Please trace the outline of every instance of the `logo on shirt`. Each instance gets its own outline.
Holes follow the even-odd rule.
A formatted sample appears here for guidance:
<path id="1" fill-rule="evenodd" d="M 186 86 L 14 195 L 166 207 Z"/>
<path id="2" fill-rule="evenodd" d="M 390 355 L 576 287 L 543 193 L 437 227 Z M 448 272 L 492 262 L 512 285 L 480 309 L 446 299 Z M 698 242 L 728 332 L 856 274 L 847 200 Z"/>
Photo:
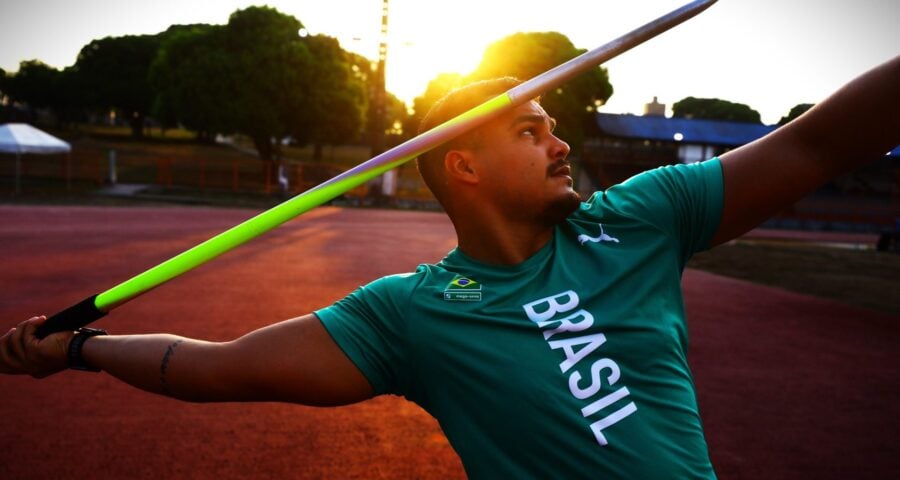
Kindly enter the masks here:
<path id="1" fill-rule="evenodd" d="M 604 349 L 607 339 L 605 334 L 597 331 L 598 326 L 594 314 L 583 308 L 578 308 L 580 300 L 578 294 L 572 290 L 567 291 L 529 302 L 522 306 L 528 318 L 540 328 L 550 349 L 560 352 L 564 357 L 558 365 L 563 375 L 568 375 L 569 392 L 579 401 L 588 402 L 580 410 L 582 416 L 592 422 L 589 426 L 600 446 L 609 445 L 607 436 L 616 424 L 637 412 L 638 408 L 631 399 L 629 389 L 625 386 L 618 363 L 605 355 Z"/>
<path id="2" fill-rule="evenodd" d="M 482 288 L 480 283 L 472 279 L 459 275 L 457 275 L 447 286 L 442 294 L 445 301 L 459 301 L 470 302 L 482 300 Z"/>
<path id="3" fill-rule="evenodd" d="M 592 237 L 585 234 L 582 234 L 577 237 L 578 242 L 582 245 L 584 245 L 588 242 L 596 243 L 601 242 L 610 242 L 619 243 L 618 239 L 605 234 L 603 229 L 602 224 L 598 223 L 600 230 L 600 236 L 596 237 Z"/>

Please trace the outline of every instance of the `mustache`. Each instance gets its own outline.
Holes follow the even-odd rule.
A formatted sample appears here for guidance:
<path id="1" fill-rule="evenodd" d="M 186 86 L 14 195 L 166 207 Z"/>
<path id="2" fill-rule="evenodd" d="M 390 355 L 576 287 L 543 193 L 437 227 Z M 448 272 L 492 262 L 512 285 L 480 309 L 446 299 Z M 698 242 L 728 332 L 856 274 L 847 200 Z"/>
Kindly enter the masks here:
<path id="1" fill-rule="evenodd" d="M 571 167 L 572 163 L 569 159 L 562 159 L 550 164 L 547 168 L 547 176 L 550 177 L 554 175 L 557 171 L 565 167 Z"/>

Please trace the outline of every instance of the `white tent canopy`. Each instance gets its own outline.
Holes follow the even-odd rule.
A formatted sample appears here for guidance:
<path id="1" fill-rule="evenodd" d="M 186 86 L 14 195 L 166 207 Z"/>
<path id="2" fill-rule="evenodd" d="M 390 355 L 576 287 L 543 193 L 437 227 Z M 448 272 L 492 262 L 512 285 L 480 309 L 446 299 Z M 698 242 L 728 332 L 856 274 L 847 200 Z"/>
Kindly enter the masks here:
<path id="1" fill-rule="evenodd" d="M 45 154 L 62 153 L 70 152 L 71 148 L 70 144 L 27 124 L 19 123 L 9 123 L 0 125 L 0 152 L 20 154 L 27 153 Z"/>
<path id="2" fill-rule="evenodd" d="M 10 153 L 15 154 L 15 192 L 19 194 L 21 187 L 21 154 L 45 154 L 68 153 L 72 150 L 70 144 L 51 135 L 27 124 L 19 123 L 0 124 L 0 153 Z M 70 179 L 70 166 L 67 159 L 66 166 L 66 178 L 67 186 Z"/>

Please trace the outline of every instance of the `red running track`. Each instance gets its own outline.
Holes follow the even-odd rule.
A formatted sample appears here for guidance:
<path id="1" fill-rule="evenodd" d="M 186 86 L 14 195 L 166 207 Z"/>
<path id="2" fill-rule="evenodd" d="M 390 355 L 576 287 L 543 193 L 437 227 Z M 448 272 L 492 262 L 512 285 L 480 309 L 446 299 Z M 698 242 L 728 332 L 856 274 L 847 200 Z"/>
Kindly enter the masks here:
<path id="1" fill-rule="evenodd" d="M 900 469 L 895 433 L 900 430 L 900 318 L 691 270 L 683 277 L 691 330 L 691 359 L 714 465 L 722 479 L 855 479 L 896 477 Z M 335 478 L 448 479 L 464 477 L 461 467 L 434 420 L 415 406 L 396 397 L 384 397 L 350 407 L 326 409 L 277 404 L 187 404 L 140 392 L 105 375 L 68 372 L 41 381 L 0 375 L 0 479 L 289 478 L 304 479 Z M 117 333 L 167 332 L 215 340 L 230 339 L 248 330 L 322 307 L 377 276 L 413 269 L 419 262 L 436 261 L 455 245 L 452 227 L 443 215 L 428 213 L 320 208 L 123 306 L 96 324 Z M 52 313 L 93 293 L 99 292 L 254 215 L 250 210 L 183 208 L 0 207 L 0 329 L 36 313 Z"/>

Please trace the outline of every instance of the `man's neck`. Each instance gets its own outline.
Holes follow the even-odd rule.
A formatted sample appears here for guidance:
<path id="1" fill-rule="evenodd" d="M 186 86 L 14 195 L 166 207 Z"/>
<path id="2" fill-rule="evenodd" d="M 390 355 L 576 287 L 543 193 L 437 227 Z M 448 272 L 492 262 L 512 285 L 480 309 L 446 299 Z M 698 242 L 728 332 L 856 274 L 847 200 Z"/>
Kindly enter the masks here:
<path id="1" fill-rule="evenodd" d="M 487 264 L 502 265 L 515 265 L 523 262 L 536 253 L 552 239 L 555 228 L 542 225 L 528 224 L 522 224 L 511 222 L 473 222 L 471 218 L 464 222 L 454 221 L 458 239 L 458 246 L 461 251 L 471 258 Z"/>

